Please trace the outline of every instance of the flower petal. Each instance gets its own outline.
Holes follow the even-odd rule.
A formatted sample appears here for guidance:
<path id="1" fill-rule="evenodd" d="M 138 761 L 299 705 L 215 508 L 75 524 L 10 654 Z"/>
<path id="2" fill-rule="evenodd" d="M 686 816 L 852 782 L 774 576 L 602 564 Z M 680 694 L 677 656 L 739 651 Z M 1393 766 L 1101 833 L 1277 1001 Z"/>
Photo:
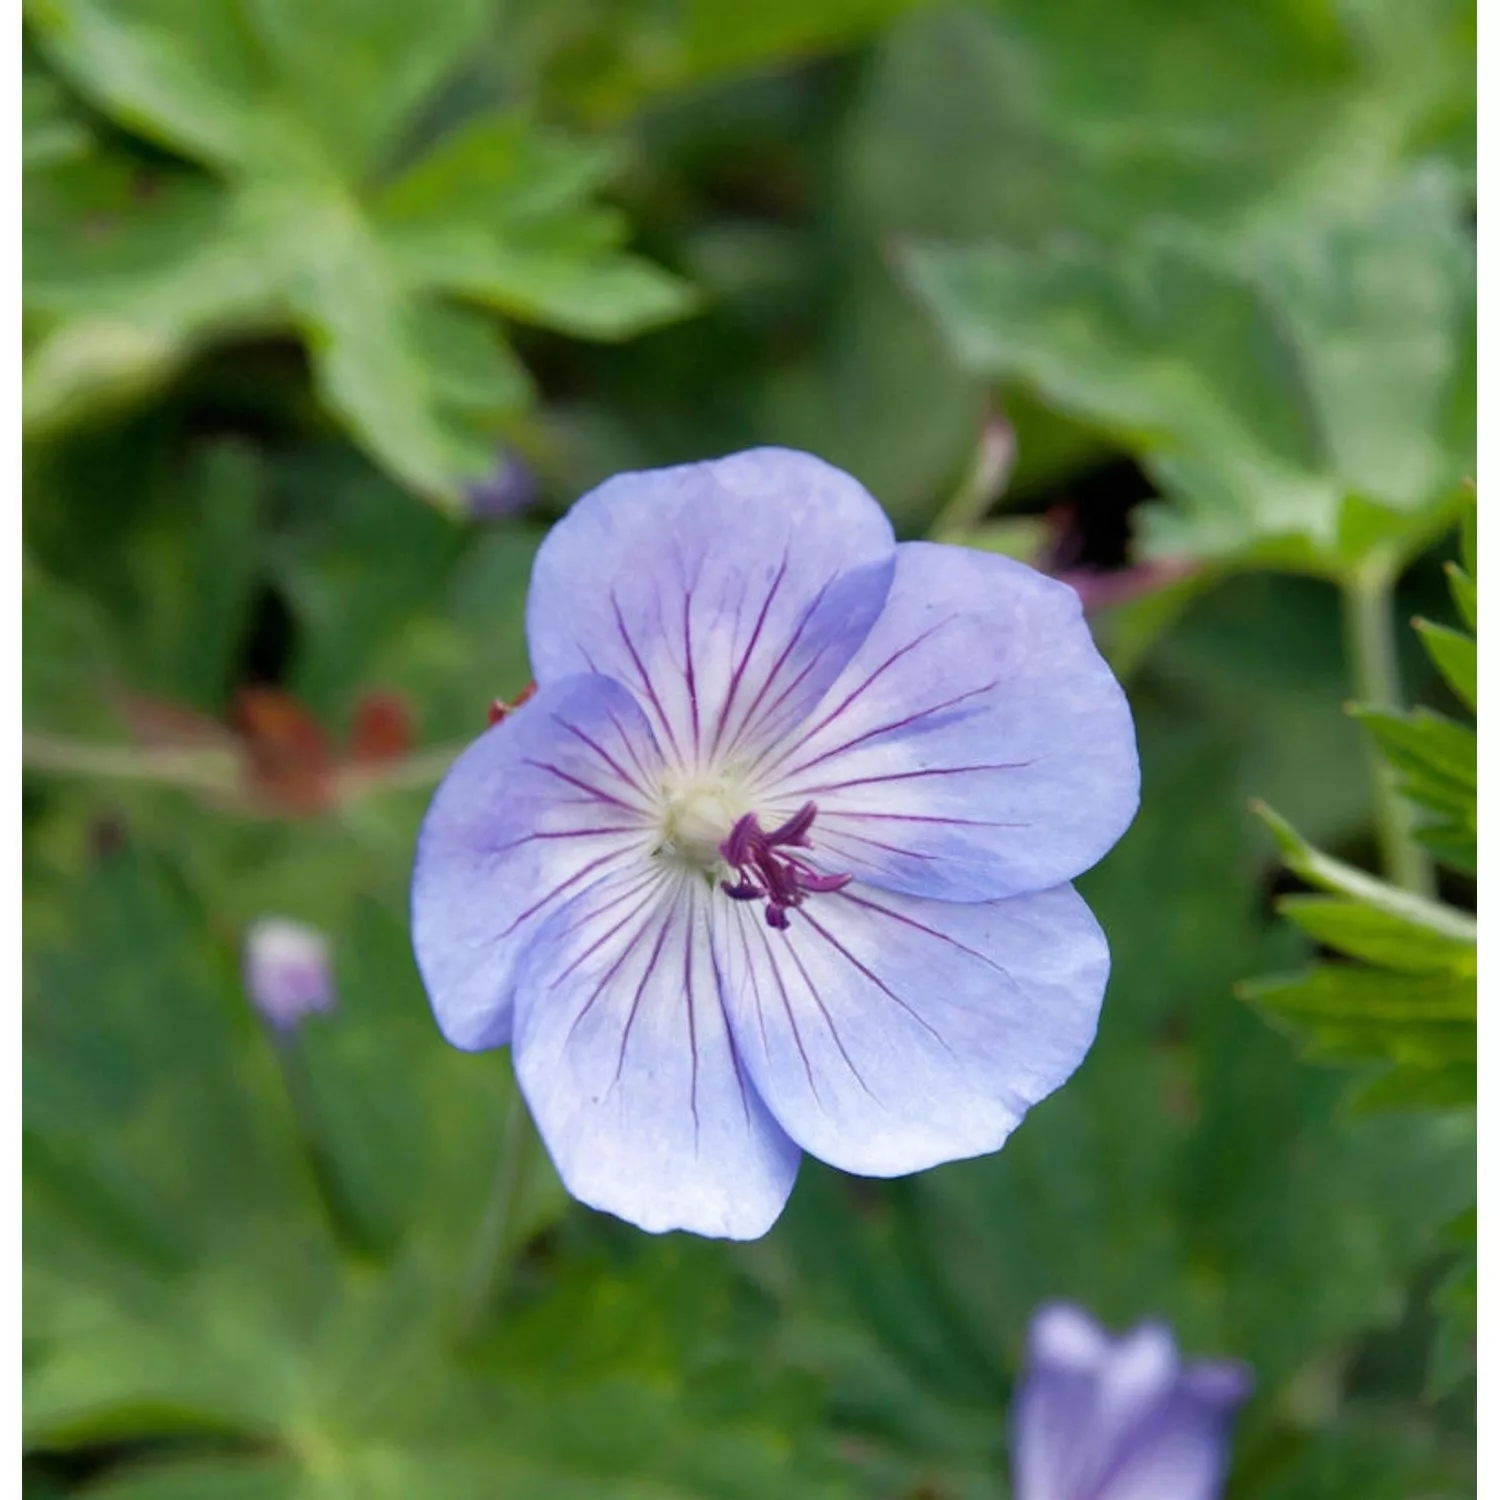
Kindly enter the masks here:
<path id="1" fill-rule="evenodd" d="M 534 671 L 540 684 L 582 670 L 606 673 L 630 686 L 646 711 L 665 749 L 681 764 L 721 763 L 802 718 L 843 669 L 879 612 L 893 568 L 894 536 L 881 508 L 855 480 L 810 455 L 767 447 L 711 462 L 617 476 L 578 500 L 538 552 L 528 601 L 527 628 Z"/>
<path id="2" fill-rule="evenodd" d="M 1118 1340 L 1110 1338 L 1087 1314 L 1072 1306 L 1057 1304 L 1039 1310 L 1032 1323 L 1028 1375 L 1012 1409 L 1012 1439 L 1015 1492 L 1023 1500 L 1215 1500 L 1225 1464 L 1227 1416 L 1249 1391 L 1245 1370 L 1229 1363 L 1202 1363 L 1183 1370 L 1171 1331 L 1161 1324 L 1144 1324 Z"/>
<path id="3" fill-rule="evenodd" d="M 1224 1367 L 1225 1382 L 1215 1384 L 1213 1401 L 1205 1399 L 1201 1383 L 1188 1378 L 1179 1382 L 1161 1404 L 1128 1437 L 1092 1500 L 1158 1500 L 1167 1495 L 1176 1500 L 1217 1500 L 1228 1464 L 1228 1422 L 1233 1409 L 1244 1395 L 1225 1400 L 1230 1367 Z"/>
<path id="4" fill-rule="evenodd" d="M 509 1042 L 516 961 L 531 934 L 558 906 L 607 874 L 645 860 L 654 835 L 649 803 L 661 756 L 646 720 L 626 689 L 604 676 L 580 676 L 554 683 L 488 731 L 459 757 L 434 796 L 419 837 L 411 893 L 412 930 L 417 961 L 440 1027 L 452 1044 L 471 1050 Z"/>
<path id="5" fill-rule="evenodd" d="M 1100 1500 L 1100 1488 L 1122 1443 L 1170 1394 L 1178 1373 L 1177 1353 L 1169 1330 L 1148 1324 L 1117 1343 L 1080 1309 L 1060 1304 L 1041 1309 L 1032 1321 L 1028 1378 L 1016 1400 L 1012 1416 L 1015 1490 L 1025 1500 Z"/>
<path id="6" fill-rule="evenodd" d="M 805 1150 L 835 1166 L 860 1175 L 893 1176 L 996 1150 L 1030 1107 L 1061 1084 L 1078 1065 L 1092 1040 L 1108 968 L 1107 944 L 1084 903 L 1068 886 L 992 904 L 934 902 L 857 887 L 814 897 L 793 913 L 786 931 L 769 930 L 757 911 L 741 905 L 726 913 L 723 963 L 730 978 L 730 1023 L 750 1076 L 783 1129 Z"/>
<path id="7" fill-rule="evenodd" d="M 707 1236 L 747 1239 L 762 1235 L 778 1217 L 793 1184 L 801 1154 L 771 1117 L 745 1074 L 722 1010 L 721 975 L 709 937 L 710 897 L 706 887 L 688 873 L 658 865 L 644 881 L 626 871 L 556 913 L 528 952 L 518 993 L 514 1055 L 518 1079 L 558 1172 L 574 1197 L 652 1232 L 683 1228 Z"/>
<path id="8" fill-rule="evenodd" d="M 779 808 L 816 801 L 818 863 L 894 890 L 945 900 L 978 902 L 1051 887 L 1088 869 L 1117 841 L 1134 816 L 1139 796 L 1139 768 L 1129 704 L 1094 644 L 1074 591 L 1008 558 L 949 546 L 913 542 L 899 547 L 895 577 L 884 610 L 851 663 L 803 728 L 781 743 L 764 773 Z"/>

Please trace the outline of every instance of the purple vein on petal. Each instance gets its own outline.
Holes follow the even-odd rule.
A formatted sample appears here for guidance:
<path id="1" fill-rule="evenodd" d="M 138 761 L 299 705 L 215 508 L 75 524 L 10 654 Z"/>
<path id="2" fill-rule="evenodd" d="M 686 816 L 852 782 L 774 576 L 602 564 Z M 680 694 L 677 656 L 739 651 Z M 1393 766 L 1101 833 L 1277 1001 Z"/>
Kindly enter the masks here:
<path id="1" fill-rule="evenodd" d="M 789 566 L 789 553 L 785 552 L 762 604 L 749 641 L 732 673 L 727 691 L 717 717 L 710 754 L 717 753 L 728 721 L 730 711 L 744 674 L 759 641 L 767 616 Z"/>
<path id="2" fill-rule="evenodd" d="M 669 719 L 661 702 L 649 673 L 646 669 L 626 626 L 617 600 L 612 590 L 610 597 L 617 629 L 641 679 L 641 683 L 657 713 L 658 719 L 672 746 L 673 751 L 681 758 L 681 750 Z"/>
<path id="3" fill-rule="evenodd" d="M 593 942 L 551 981 L 549 988 L 554 989 L 592 956 L 601 947 L 638 916 L 657 896 L 656 887 L 661 879 L 659 871 L 651 870 L 633 885 L 604 904 L 585 914 L 576 925 L 580 928 L 595 921 L 620 905 L 645 891 L 645 895 L 625 916 Z"/>
<path id="4" fill-rule="evenodd" d="M 736 923 L 735 929 L 740 937 L 746 971 L 754 995 L 763 1051 L 769 1056 L 769 1042 L 756 967 L 750 953 L 745 920 L 740 918 Z"/>
<path id="5" fill-rule="evenodd" d="M 607 707 L 606 714 L 619 736 L 633 764 L 644 781 L 650 781 L 652 774 L 644 763 L 625 727 L 621 724 L 612 707 Z M 640 783 L 636 784 L 644 790 Z"/>
<path id="6" fill-rule="evenodd" d="M 786 701 L 817 667 L 835 641 L 831 638 L 826 638 L 812 654 L 794 678 L 784 686 L 776 698 L 761 713 L 759 722 L 762 727 L 767 724 Z M 742 727 L 742 734 L 751 728 L 748 718 Z M 766 756 L 762 755 L 757 763 L 763 762 Z"/>
<path id="7" fill-rule="evenodd" d="M 841 842 L 853 841 L 897 855 L 926 862 L 932 862 L 937 856 L 909 849 L 850 831 L 829 826 L 820 830 L 820 844 L 826 849 L 835 852 Z"/>
<path id="8" fill-rule="evenodd" d="M 787 944 L 787 951 L 803 980 L 811 997 L 818 1008 L 837 1049 L 851 1073 L 867 1095 L 876 1102 L 880 1102 L 863 1077 L 847 1051 L 837 1027 L 821 996 L 819 991 L 792 944 Z"/>
<path id="9" fill-rule="evenodd" d="M 943 1037 L 906 1001 L 893 990 L 872 970 L 858 959 L 825 928 L 804 910 L 800 914 L 806 924 L 856 969 L 867 977 L 883 993 L 916 1021 L 952 1056 L 952 1049 Z"/>
<path id="10" fill-rule="evenodd" d="M 1021 762 L 980 764 L 952 767 L 935 767 L 849 779 L 843 781 L 793 789 L 780 789 L 787 798 L 806 796 L 858 786 L 880 784 L 923 778 L 967 774 L 981 772 L 1025 769 L 1036 762 L 1029 760 Z"/>
<path id="11" fill-rule="evenodd" d="M 743 1066 L 726 1010 L 724 996 L 725 985 L 723 973 L 720 966 L 718 952 L 711 933 L 705 932 L 705 940 L 714 979 L 715 997 L 719 1010 L 725 1038 L 734 1068 L 747 1129 L 754 1129 Z M 753 984 L 753 971 L 750 976 Z M 757 1009 L 759 1004 L 757 993 Z"/>
<path id="12" fill-rule="evenodd" d="M 682 628 L 684 643 L 684 667 L 695 755 L 701 753 L 701 743 L 699 707 L 692 645 L 691 618 L 693 591 L 689 587 L 684 593 Z"/>
<path id="13" fill-rule="evenodd" d="M 627 849 L 618 849 L 606 853 L 580 869 L 525 910 L 497 937 L 497 941 L 511 935 L 521 924 L 554 899 L 568 890 L 599 868 L 632 852 Z"/>
<path id="14" fill-rule="evenodd" d="M 647 810 L 615 796 L 547 762 L 526 759 L 522 763 L 552 775 L 586 793 L 594 800 L 606 802 L 634 814 L 645 816 Z"/>
<path id="15" fill-rule="evenodd" d="M 683 980 L 686 1002 L 685 1006 L 690 1060 L 690 1108 L 694 1125 L 695 1156 L 698 1151 L 700 1135 L 700 1121 L 697 1098 L 700 1061 L 698 1052 L 694 988 L 693 984 L 694 928 L 698 914 L 698 909 L 696 892 L 690 892 L 687 910 L 684 919 L 683 946 Z"/>
<path id="16" fill-rule="evenodd" d="M 841 822 L 848 821 L 879 821 L 912 822 L 943 825 L 1011 829 L 1024 829 L 1033 826 L 1030 822 L 995 821 L 928 814 L 906 813 L 901 812 L 833 809 L 824 812 L 822 819 L 824 825 L 830 824 L 836 819 Z"/>
<path id="17" fill-rule="evenodd" d="M 737 744 L 751 728 L 760 705 L 788 658 L 795 649 L 810 621 L 835 580 L 829 579 L 822 586 L 802 614 L 790 638 L 768 671 L 755 696 L 747 708 L 734 737 Z M 777 704 L 786 696 L 784 691 Z"/>
<path id="18" fill-rule="evenodd" d="M 998 974 L 1003 975 L 1007 984 L 1014 986 L 1015 982 L 1005 965 L 997 963 L 990 956 L 948 934 L 906 915 L 905 912 L 893 911 L 889 907 L 845 891 L 843 895 L 845 900 L 886 917 L 918 932 L 923 932 L 939 941 L 988 965 Z"/>
<path id="19" fill-rule="evenodd" d="M 616 1071 L 611 1087 L 617 1085 L 622 1074 L 629 1038 L 637 1016 L 645 990 L 662 952 L 672 924 L 674 909 L 670 906 L 664 911 L 659 934 L 632 1001 L 625 1025 L 622 1030 Z"/>
<path id="20" fill-rule="evenodd" d="M 789 756 L 793 754 L 829 724 L 839 717 L 889 668 L 957 618 L 956 614 L 938 622 L 905 646 L 897 650 L 866 676 L 864 680 L 851 690 L 838 705 L 796 739 L 783 753 Z"/>
<path id="21" fill-rule="evenodd" d="M 639 824 L 614 825 L 555 831 L 541 831 L 530 833 L 499 846 L 483 848 L 480 852 L 488 857 L 498 856 L 535 841 L 549 841 L 627 833 L 641 832 Z M 571 805 L 592 805 L 589 803 L 579 803 Z"/>
<path id="22" fill-rule="evenodd" d="M 576 726 L 554 715 L 553 721 L 593 751 L 615 774 L 623 783 L 644 796 L 649 796 L 649 792 L 634 779 L 602 745 Z"/>
<path id="23" fill-rule="evenodd" d="M 781 775 L 790 776 L 799 774 L 824 761 L 844 753 L 869 740 L 906 728 L 929 716 L 957 706 L 967 700 L 987 692 L 997 685 L 996 680 L 867 731 L 847 741 L 842 742 L 791 768 L 779 771 Z"/>
<path id="24" fill-rule="evenodd" d="M 628 960 L 650 928 L 649 922 L 643 922 L 627 942 L 619 955 L 605 972 L 570 1026 L 567 1040 L 571 1041 L 578 1028 L 614 978 Z M 663 931 L 669 919 L 669 915 L 663 915 Z"/>
<path id="25" fill-rule="evenodd" d="M 814 1072 L 798 1027 L 785 983 L 766 934 L 752 918 L 741 918 L 741 933 L 745 948 L 747 966 L 754 966 L 749 951 L 747 932 L 753 929 L 761 940 L 770 969 L 782 1001 L 782 1006 L 803 1064 L 810 1090 L 820 1108 L 825 1108 L 815 1080 Z"/>

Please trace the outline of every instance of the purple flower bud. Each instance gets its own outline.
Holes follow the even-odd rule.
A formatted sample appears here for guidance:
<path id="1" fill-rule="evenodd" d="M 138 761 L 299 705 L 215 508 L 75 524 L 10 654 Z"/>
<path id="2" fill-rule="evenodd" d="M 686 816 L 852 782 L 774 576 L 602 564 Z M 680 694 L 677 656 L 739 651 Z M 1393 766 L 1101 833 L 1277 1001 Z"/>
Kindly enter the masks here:
<path id="1" fill-rule="evenodd" d="M 1227 1464 L 1227 1425 L 1234 1410 L 1250 1392 L 1250 1373 L 1244 1366 L 1229 1362 L 1182 1363 L 1170 1329 L 1148 1322 L 1115 1340 L 1082 1310 L 1059 1303 L 1039 1309 L 1031 1325 L 1028 1374 L 1011 1412 L 1015 1500 L 1216 1500 Z"/>
<path id="2" fill-rule="evenodd" d="M 328 940 L 319 930 L 285 918 L 266 917 L 253 924 L 247 933 L 244 950 L 244 983 L 252 1001 L 265 1018 L 280 1031 L 291 1031 L 310 1013 L 332 1011 L 336 1002 Z"/>
<path id="3" fill-rule="evenodd" d="M 527 465 L 513 453 L 502 451 L 489 475 L 469 488 L 467 495 L 469 512 L 477 520 L 499 520 L 523 513 L 535 501 L 538 486 L 535 475 Z"/>

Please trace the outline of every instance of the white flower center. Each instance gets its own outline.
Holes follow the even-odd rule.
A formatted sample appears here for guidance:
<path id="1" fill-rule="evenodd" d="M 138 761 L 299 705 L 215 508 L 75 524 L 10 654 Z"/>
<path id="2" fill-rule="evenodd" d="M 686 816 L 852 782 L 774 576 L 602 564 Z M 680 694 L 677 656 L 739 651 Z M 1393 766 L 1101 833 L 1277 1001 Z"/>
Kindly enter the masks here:
<path id="1" fill-rule="evenodd" d="M 662 823 L 662 851 L 696 871 L 711 875 L 723 868 L 721 846 L 737 822 L 751 807 L 743 789 L 718 776 L 696 778 L 664 788 Z"/>

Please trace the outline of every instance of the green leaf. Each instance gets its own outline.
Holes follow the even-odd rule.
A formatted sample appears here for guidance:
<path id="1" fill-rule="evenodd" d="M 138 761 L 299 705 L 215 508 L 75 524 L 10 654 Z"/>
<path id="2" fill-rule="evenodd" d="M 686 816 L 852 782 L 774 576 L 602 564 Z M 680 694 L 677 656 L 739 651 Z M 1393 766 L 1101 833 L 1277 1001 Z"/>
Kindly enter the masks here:
<path id="1" fill-rule="evenodd" d="M 1393 1068 L 1357 1089 L 1351 1097 L 1351 1107 L 1356 1111 L 1370 1113 L 1411 1110 L 1416 1111 L 1463 1109 L 1474 1106 L 1477 1096 L 1477 1064 L 1473 1061 L 1450 1063 L 1439 1067 L 1407 1066 Z"/>
<path id="2" fill-rule="evenodd" d="M 1427 1023 L 1444 1027 L 1451 1022 L 1473 1022 L 1476 1016 L 1477 986 L 1476 976 L 1451 973 L 1390 973 L 1360 966 L 1321 964 L 1301 975 L 1250 981 L 1241 988 L 1243 997 L 1282 1016 L 1305 1021 Z"/>
<path id="3" fill-rule="evenodd" d="M 1447 683 L 1470 710 L 1475 710 L 1477 699 L 1477 648 L 1474 638 L 1447 627 L 1418 619 L 1414 624 L 1430 655 Z"/>
<path id="4" fill-rule="evenodd" d="M 1477 740 L 1473 729 L 1424 708 L 1407 715 L 1355 705 L 1350 709 L 1371 731 L 1384 754 L 1403 774 L 1447 785 L 1473 799 L 1477 783 Z"/>
<path id="5" fill-rule="evenodd" d="M 1414 973 L 1449 971 L 1473 975 L 1476 971 L 1476 950 L 1474 942 L 1392 914 L 1361 901 L 1315 896 L 1292 896 L 1279 899 L 1276 909 L 1315 940 L 1346 955 L 1380 967 Z"/>
<path id="6" fill-rule="evenodd" d="M 1461 569 L 1457 564 L 1450 561 L 1445 567 L 1454 603 L 1470 631 L 1477 633 L 1477 587 L 1472 577 Z"/>
<path id="7" fill-rule="evenodd" d="M 1410 923 L 1430 932 L 1460 942 L 1475 943 L 1478 932 L 1471 918 L 1447 906 L 1389 885 L 1312 847 L 1283 819 L 1261 803 L 1254 808 L 1271 831 L 1289 868 L 1312 884 L 1339 895 L 1350 897 L 1397 921 Z"/>
<path id="8" fill-rule="evenodd" d="M 558 17 L 540 62 L 548 89 L 591 117 L 616 118 L 668 92 L 701 88 L 705 84 L 777 65 L 788 66 L 853 43 L 921 0 L 765 0 L 753 7 L 726 6 L 722 0 L 686 0 L 666 11 L 647 0 L 627 0 L 604 13 L 588 5 L 537 4 L 531 3 L 543 18 Z"/>
<path id="9" fill-rule="evenodd" d="M 362 444 L 413 491 L 449 507 L 494 464 L 495 432 L 531 398 L 530 384 L 492 317 L 474 304 L 585 337 L 617 339 L 689 311 L 693 300 L 684 282 L 621 249 L 625 224 L 587 201 L 615 162 L 609 149 L 543 131 L 514 115 L 482 115 L 461 124 L 391 182 L 377 179 L 394 145 L 406 142 L 437 87 L 469 53 L 487 12 L 477 0 L 443 0 L 418 12 L 391 2 L 362 7 L 355 26 L 345 0 L 315 0 L 306 8 L 268 0 L 204 9 L 185 0 L 37 0 L 34 19 L 45 47 L 78 88 L 126 125 L 218 170 L 217 182 L 170 179 L 164 201 L 147 213 L 131 207 L 122 230 L 100 237 L 79 228 L 100 216 L 87 191 L 54 223 L 36 226 L 26 258 L 28 305 L 47 318 L 30 354 L 25 413 L 30 433 L 54 432 L 105 401 L 128 401 L 171 375 L 202 345 L 227 335 L 295 330 L 308 344 L 322 399 Z"/>
<path id="10" fill-rule="evenodd" d="M 1477 739 L 1472 729 L 1424 709 L 1405 715 L 1355 706 L 1351 711 L 1371 730 L 1385 758 L 1396 768 L 1400 793 L 1431 816 L 1414 832 L 1443 862 L 1472 870 L 1477 856 Z"/>
<path id="11" fill-rule="evenodd" d="M 1332 491 L 1310 513 L 1316 482 L 1303 478 L 1319 468 L 1321 450 L 1298 353 L 1261 288 L 1182 239 L 1162 232 L 1125 250 L 1028 255 L 1002 247 L 912 251 L 907 263 L 913 284 L 934 310 L 966 365 L 990 376 L 1021 374 L 1052 402 L 1110 429 L 1135 449 L 1170 455 L 1213 453 L 1218 470 L 1236 490 L 1278 498 L 1282 530 L 1333 529 Z"/>
<path id="12" fill-rule="evenodd" d="M 1055 404 L 1110 431 L 1144 457 L 1181 511 L 1175 526 L 1154 532 L 1153 550 L 1230 557 L 1341 576 L 1375 544 L 1411 555 L 1448 523 L 1469 454 L 1452 451 L 1444 425 L 1448 390 L 1468 315 L 1471 253 L 1450 183 L 1428 172 L 1398 186 L 1372 216 L 1335 216 L 1231 248 L 1209 237 L 1151 225 L 1118 242 L 1024 250 L 998 242 L 962 249 L 927 247 L 907 255 L 906 272 L 968 367 L 992 377 L 1020 376 Z"/>

